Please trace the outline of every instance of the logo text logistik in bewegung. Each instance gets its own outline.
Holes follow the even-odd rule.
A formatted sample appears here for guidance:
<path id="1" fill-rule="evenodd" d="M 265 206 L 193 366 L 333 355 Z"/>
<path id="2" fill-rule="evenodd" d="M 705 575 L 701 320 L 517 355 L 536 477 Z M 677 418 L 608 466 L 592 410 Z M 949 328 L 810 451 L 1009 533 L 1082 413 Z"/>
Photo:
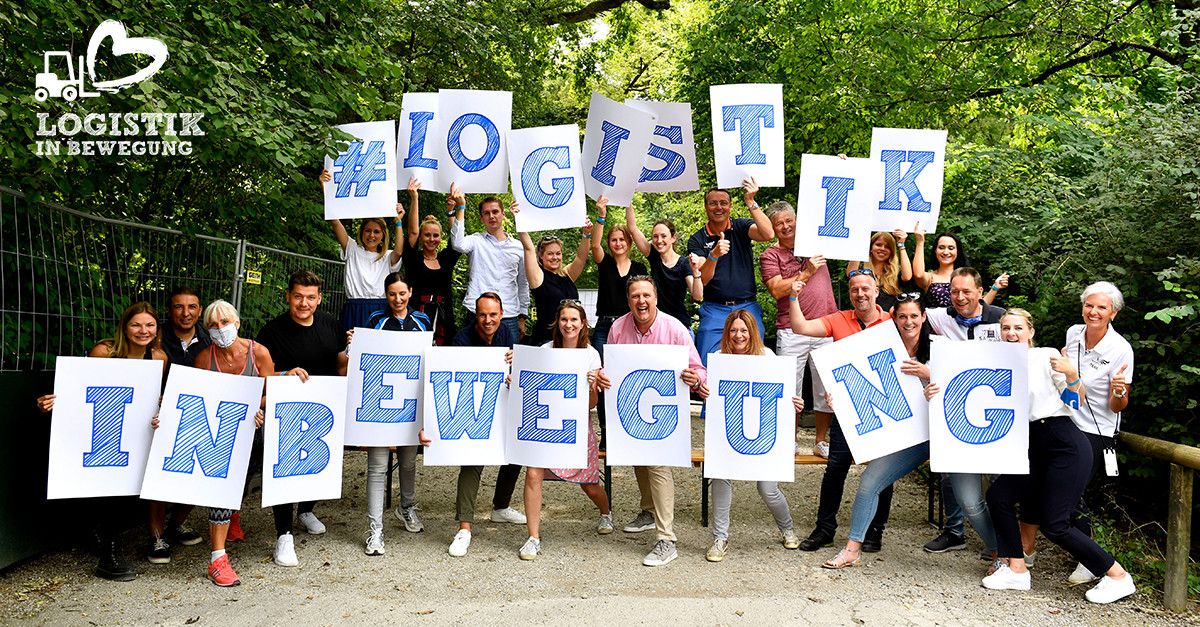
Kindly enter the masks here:
<path id="1" fill-rule="evenodd" d="M 204 113 L 151 112 L 147 113 L 90 113 L 82 116 L 75 113 L 64 113 L 55 118 L 48 113 L 38 113 L 38 138 L 35 148 L 36 155 L 48 156 L 60 154 L 94 156 L 190 155 L 193 151 L 190 137 L 205 135 L 200 126 Z M 166 45 L 158 39 L 146 37 L 128 37 L 124 26 L 120 21 L 108 20 L 99 25 L 90 38 L 86 55 L 75 57 L 68 51 L 49 51 L 44 53 L 42 72 L 36 74 L 34 98 L 39 103 L 54 97 L 69 102 L 120 91 L 150 78 L 163 66 L 169 56 Z M 95 66 L 97 54 L 102 44 L 110 38 L 113 56 L 136 54 L 148 56 L 151 61 L 135 73 L 121 78 L 98 81 Z M 140 137 L 146 139 L 91 139 L 95 137 Z"/>

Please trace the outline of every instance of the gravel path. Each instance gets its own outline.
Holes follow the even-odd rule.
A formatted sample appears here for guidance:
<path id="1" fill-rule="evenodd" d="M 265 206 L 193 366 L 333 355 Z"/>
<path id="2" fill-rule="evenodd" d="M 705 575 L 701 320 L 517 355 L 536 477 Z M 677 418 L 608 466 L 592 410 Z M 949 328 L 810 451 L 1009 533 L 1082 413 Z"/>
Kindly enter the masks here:
<path id="1" fill-rule="evenodd" d="M 318 505 L 317 512 L 330 531 L 324 536 L 297 535 L 298 569 L 282 569 L 271 564 L 272 525 L 269 511 L 249 506 L 261 497 L 253 488 L 242 517 L 248 540 L 229 551 L 244 584 L 221 590 L 206 581 L 207 544 L 177 548 L 171 565 L 155 566 L 144 561 L 140 537 L 130 533 L 126 543 L 141 575 L 131 583 L 111 583 L 91 576 L 95 558 L 76 550 L 50 554 L 0 575 L 0 622 L 25 624 L 376 624 L 386 622 L 421 624 L 519 622 L 566 624 L 788 624 L 973 625 L 1184 624 L 1190 619 L 1163 612 L 1153 591 L 1110 606 L 1093 606 L 1064 581 L 1073 564 L 1057 547 L 1042 547 L 1031 593 L 987 591 L 978 585 L 986 565 L 978 559 L 979 542 L 972 536 L 968 550 L 940 555 L 925 554 L 920 546 L 935 533 L 925 522 L 924 484 L 911 475 L 898 485 L 882 553 L 865 556 L 861 567 L 837 571 L 822 570 L 819 563 L 837 551 L 826 549 L 813 553 L 784 550 L 769 514 L 751 483 L 735 483 L 730 549 L 725 562 L 711 565 L 703 558 L 712 536 L 699 522 L 699 469 L 676 469 L 676 520 L 680 557 L 666 567 L 650 569 L 639 563 L 653 542 L 653 533 L 596 535 L 594 508 L 575 485 L 546 483 L 542 557 L 534 562 L 520 562 L 516 553 L 526 536 L 524 526 L 479 522 L 468 556 L 454 559 L 445 552 L 457 526 L 452 522 L 456 469 L 419 467 L 418 498 L 427 530 L 411 535 L 389 514 L 386 557 L 366 557 L 361 549 L 365 526 L 365 452 L 346 453 L 344 499 Z M 797 466 L 796 482 L 784 485 L 801 538 L 811 530 L 822 468 Z M 630 468 L 614 469 L 614 515 L 619 526 L 636 514 L 637 488 Z M 852 471 L 844 498 L 838 542 L 843 541 L 858 476 Z M 489 507 L 495 468 L 486 470 L 478 506 Z M 204 521 L 199 507 L 190 522 L 199 530 Z M 693 442 L 702 441 L 701 424 L 695 421 Z"/>

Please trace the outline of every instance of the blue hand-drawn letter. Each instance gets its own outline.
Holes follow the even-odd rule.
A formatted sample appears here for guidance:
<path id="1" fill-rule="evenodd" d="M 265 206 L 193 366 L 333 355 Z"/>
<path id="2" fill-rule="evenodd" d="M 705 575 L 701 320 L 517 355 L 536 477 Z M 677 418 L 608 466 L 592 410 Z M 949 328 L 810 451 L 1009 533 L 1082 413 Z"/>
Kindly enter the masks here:
<path id="1" fill-rule="evenodd" d="M 947 387 L 943 398 L 945 417 L 950 433 L 960 441 L 970 444 L 987 444 L 1001 439 L 1009 432 L 1015 421 L 1015 413 L 1012 409 L 1000 408 L 984 409 L 984 419 L 989 424 L 985 427 L 978 427 L 968 420 L 966 406 L 968 397 L 973 390 L 980 387 L 990 387 L 996 396 L 1006 397 L 1012 394 L 1012 370 L 1004 369 L 970 369 L 962 372 L 951 380 Z"/>
<path id="2" fill-rule="evenodd" d="M 744 455 L 761 455 L 767 453 L 774 447 L 777 434 L 778 401 L 783 397 L 783 384 L 779 383 L 723 380 L 719 383 L 718 392 L 725 399 L 725 419 L 727 440 L 735 451 Z M 748 395 L 757 398 L 759 402 L 759 427 L 757 437 L 752 440 L 746 437 L 744 422 L 744 403 Z"/>

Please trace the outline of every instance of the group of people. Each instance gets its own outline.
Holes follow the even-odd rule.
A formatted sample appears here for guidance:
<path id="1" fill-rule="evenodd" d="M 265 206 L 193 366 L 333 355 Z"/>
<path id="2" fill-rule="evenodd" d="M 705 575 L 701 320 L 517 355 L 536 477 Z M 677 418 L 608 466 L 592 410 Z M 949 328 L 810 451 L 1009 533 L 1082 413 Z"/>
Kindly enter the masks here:
<path id="1" fill-rule="evenodd" d="M 491 521 L 527 525 L 528 537 L 517 556 L 531 561 L 541 554 L 541 485 L 549 477 L 579 484 L 598 511 L 597 534 L 615 531 L 611 506 L 599 482 L 605 438 L 602 396 L 612 385 L 602 366 L 607 344 L 677 344 L 688 348 L 689 362 L 679 377 L 699 400 L 708 397 L 706 361 L 710 353 L 768 355 L 756 273 L 777 303 L 777 354 L 795 356 L 798 394 L 809 371 L 817 436 L 813 453 L 827 458 L 814 529 L 804 540 L 797 535 L 787 499 L 776 482 L 758 482 L 758 492 L 773 515 L 784 547 L 812 552 L 833 543 L 845 480 L 853 458 L 810 357 L 810 351 L 876 325 L 894 322 L 910 356 L 901 369 L 925 382 L 927 397 L 938 393 L 927 368 L 931 341 L 988 340 L 1033 343 L 1035 322 L 1024 309 L 1003 310 L 990 304 L 1009 279 L 1001 274 L 986 293 L 957 236 L 947 233 L 934 239 L 935 270 L 925 268 L 923 232 L 914 227 L 913 257 L 906 254 L 908 232 L 876 233 L 862 263 L 850 263 L 846 271 L 851 309 L 838 311 L 829 266 L 822 256 L 795 256 L 796 211 L 782 200 L 764 210 L 755 201 L 758 185 L 750 178 L 742 186 L 746 217 L 733 217 L 733 195 L 720 188 L 704 192 L 705 225 L 688 239 L 685 254 L 676 251 L 676 226 L 668 219 L 655 221 L 648 241 L 628 206 L 624 223 L 607 227 L 607 200 L 601 197 L 570 262 L 561 237 L 507 233 L 502 201 L 489 195 L 477 204 L 483 232 L 465 233 L 466 197 L 455 184 L 446 198 L 450 246 L 443 246 L 442 221 L 434 215 L 420 217 L 418 180 L 408 182 L 408 207 L 397 203 L 395 219 L 366 218 L 352 239 L 340 220 L 330 221 L 345 263 L 347 301 L 339 322 L 319 310 L 321 279 L 307 270 L 291 275 L 285 297 L 289 311 L 270 321 L 254 340 L 239 337 L 240 321 L 234 306 L 218 299 L 202 309 L 198 294 L 183 287 L 170 295 L 168 325 L 159 334 L 157 313 L 145 302 L 125 310 L 114 338 L 95 345 L 91 356 L 158 360 L 246 376 L 311 376 L 344 374 L 354 327 L 432 332 L 435 345 L 509 347 L 519 342 L 589 351 L 589 403 L 600 415 L 600 437 L 589 427 L 588 466 L 582 469 L 525 468 L 524 514 L 511 506 L 521 466 L 501 467 L 493 496 Z M 1098 581 L 1087 600 L 1108 603 L 1134 592 L 1132 577 L 1091 539 L 1086 513 L 1097 481 L 1129 397 L 1133 351 L 1111 324 L 1123 305 L 1121 292 L 1103 281 L 1083 291 L 1083 324 L 1070 328 L 1063 349 L 1030 350 L 1030 475 L 990 477 L 949 473 L 942 484 L 947 513 L 945 528 L 924 550 L 938 552 L 965 548 L 964 516 L 980 537 L 990 569 L 981 584 L 994 589 L 1029 589 L 1037 531 L 1079 560 L 1072 583 Z M 863 552 L 881 551 L 894 482 L 929 459 L 928 442 L 877 459 L 866 467 L 854 502 L 847 545 L 823 565 L 834 569 L 857 565 Z M 623 529 L 627 534 L 654 531 L 657 539 L 642 564 L 662 567 L 678 556 L 673 526 L 674 486 L 671 467 L 635 467 L 641 510 Z M 150 562 L 169 562 L 171 544 L 198 544 L 202 537 L 185 526 L 190 507 L 150 503 Z M 366 555 L 383 555 L 388 448 L 368 449 Z M 224 545 L 242 536 L 236 511 L 209 510 L 210 580 L 219 585 L 239 584 Z M 293 517 L 312 535 L 326 531 L 311 502 L 274 507 L 276 565 L 299 564 L 292 538 Z M 457 480 L 456 517 L 460 526 L 447 551 L 459 557 L 469 552 L 482 466 L 463 466 Z M 423 531 L 415 500 L 417 446 L 398 447 L 400 498 L 395 514 L 410 533 Z M 713 480 L 713 541 L 705 558 L 719 563 L 728 552 L 731 481 Z M 96 574 L 111 579 L 130 579 L 135 573 L 122 558 L 111 523 L 101 523 L 102 555 Z M 591 257 L 598 270 L 596 320 L 589 320 L 575 284 Z M 470 258 L 461 324 L 455 319 L 453 269 L 462 254 Z M 37 399 L 43 412 L 53 409 L 53 394 Z M 756 261 L 752 245 L 774 240 Z M 695 326 L 686 299 L 700 304 Z M 802 397 L 792 399 L 797 416 L 805 408 Z M 635 246 L 650 266 L 631 258 Z"/>

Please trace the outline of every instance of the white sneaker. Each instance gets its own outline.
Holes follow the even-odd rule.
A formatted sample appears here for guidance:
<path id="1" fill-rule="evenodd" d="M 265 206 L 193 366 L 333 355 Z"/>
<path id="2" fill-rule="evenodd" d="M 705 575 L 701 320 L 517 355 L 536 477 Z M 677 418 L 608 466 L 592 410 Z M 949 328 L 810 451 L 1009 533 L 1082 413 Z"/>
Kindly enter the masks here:
<path id="1" fill-rule="evenodd" d="M 380 556 L 385 554 L 385 548 L 383 538 L 383 529 L 382 525 L 378 526 L 372 524 L 367 533 L 367 537 L 365 547 L 365 554 L 369 556 Z"/>
<path id="2" fill-rule="evenodd" d="M 983 587 L 993 590 L 1017 590 L 1028 591 L 1031 587 L 1031 576 L 1029 572 L 1020 573 L 1016 573 L 1011 570 L 1007 564 L 1002 564 L 997 567 L 994 573 L 983 578 L 981 582 Z"/>
<path id="3" fill-rule="evenodd" d="M 1074 571 L 1068 576 L 1068 582 L 1073 585 L 1078 585 L 1090 583 L 1100 579 L 1100 577 L 1094 574 L 1081 563 L 1078 563 Z"/>
<path id="4" fill-rule="evenodd" d="M 273 555 L 273 560 L 275 564 L 283 567 L 295 567 L 299 566 L 299 561 L 295 552 L 293 536 L 289 533 L 278 536 Z"/>
<path id="5" fill-rule="evenodd" d="M 466 529 L 460 529 L 455 536 L 448 550 L 449 555 L 456 557 L 461 557 L 466 555 L 471 541 L 472 535 L 470 530 Z"/>
<path id="6" fill-rule="evenodd" d="M 727 551 L 728 543 L 726 539 L 715 539 L 713 543 L 706 553 L 706 560 L 710 562 L 721 562 L 725 557 Z"/>
<path id="7" fill-rule="evenodd" d="M 800 544 L 800 540 L 793 529 L 789 529 L 781 531 L 782 537 L 782 542 L 785 549 L 793 550 L 798 548 Z"/>
<path id="8" fill-rule="evenodd" d="M 305 512 L 298 515 L 298 520 L 308 533 L 312 535 L 320 535 L 326 533 L 326 526 L 311 512 Z"/>
<path id="9" fill-rule="evenodd" d="M 540 548 L 541 546 L 540 539 L 529 537 L 519 551 L 519 556 L 521 560 L 530 561 L 536 559 L 540 553 Z"/>
<path id="10" fill-rule="evenodd" d="M 597 533 L 601 535 L 607 535 L 613 533 L 615 529 L 615 526 L 613 521 L 611 512 L 608 514 L 602 514 L 599 519 L 597 527 Z"/>
<path id="11" fill-rule="evenodd" d="M 527 524 L 527 519 L 525 515 L 511 507 L 506 508 L 493 510 L 490 517 L 491 522 L 518 524 Z"/>
<path id="12" fill-rule="evenodd" d="M 813 450 L 813 454 L 819 456 L 823 458 L 828 459 L 829 455 L 829 446 L 828 442 L 824 441 L 820 441 L 815 444 Z"/>
<path id="13" fill-rule="evenodd" d="M 643 565 L 653 567 L 662 566 L 672 561 L 678 557 L 675 543 L 667 540 L 658 540 L 651 551 L 643 558 Z"/>
<path id="14" fill-rule="evenodd" d="M 1136 590 L 1131 574 L 1126 573 L 1124 577 L 1117 579 L 1107 576 L 1102 577 L 1099 583 L 1084 594 L 1089 602 L 1101 604 L 1105 604 L 1113 602 L 1134 594 Z"/>
<path id="15" fill-rule="evenodd" d="M 397 507 L 395 511 L 395 516 L 403 522 L 406 530 L 411 533 L 419 533 L 423 531 L 423 523 L 418 515 L 416 505 L 407 508 Z"/>

